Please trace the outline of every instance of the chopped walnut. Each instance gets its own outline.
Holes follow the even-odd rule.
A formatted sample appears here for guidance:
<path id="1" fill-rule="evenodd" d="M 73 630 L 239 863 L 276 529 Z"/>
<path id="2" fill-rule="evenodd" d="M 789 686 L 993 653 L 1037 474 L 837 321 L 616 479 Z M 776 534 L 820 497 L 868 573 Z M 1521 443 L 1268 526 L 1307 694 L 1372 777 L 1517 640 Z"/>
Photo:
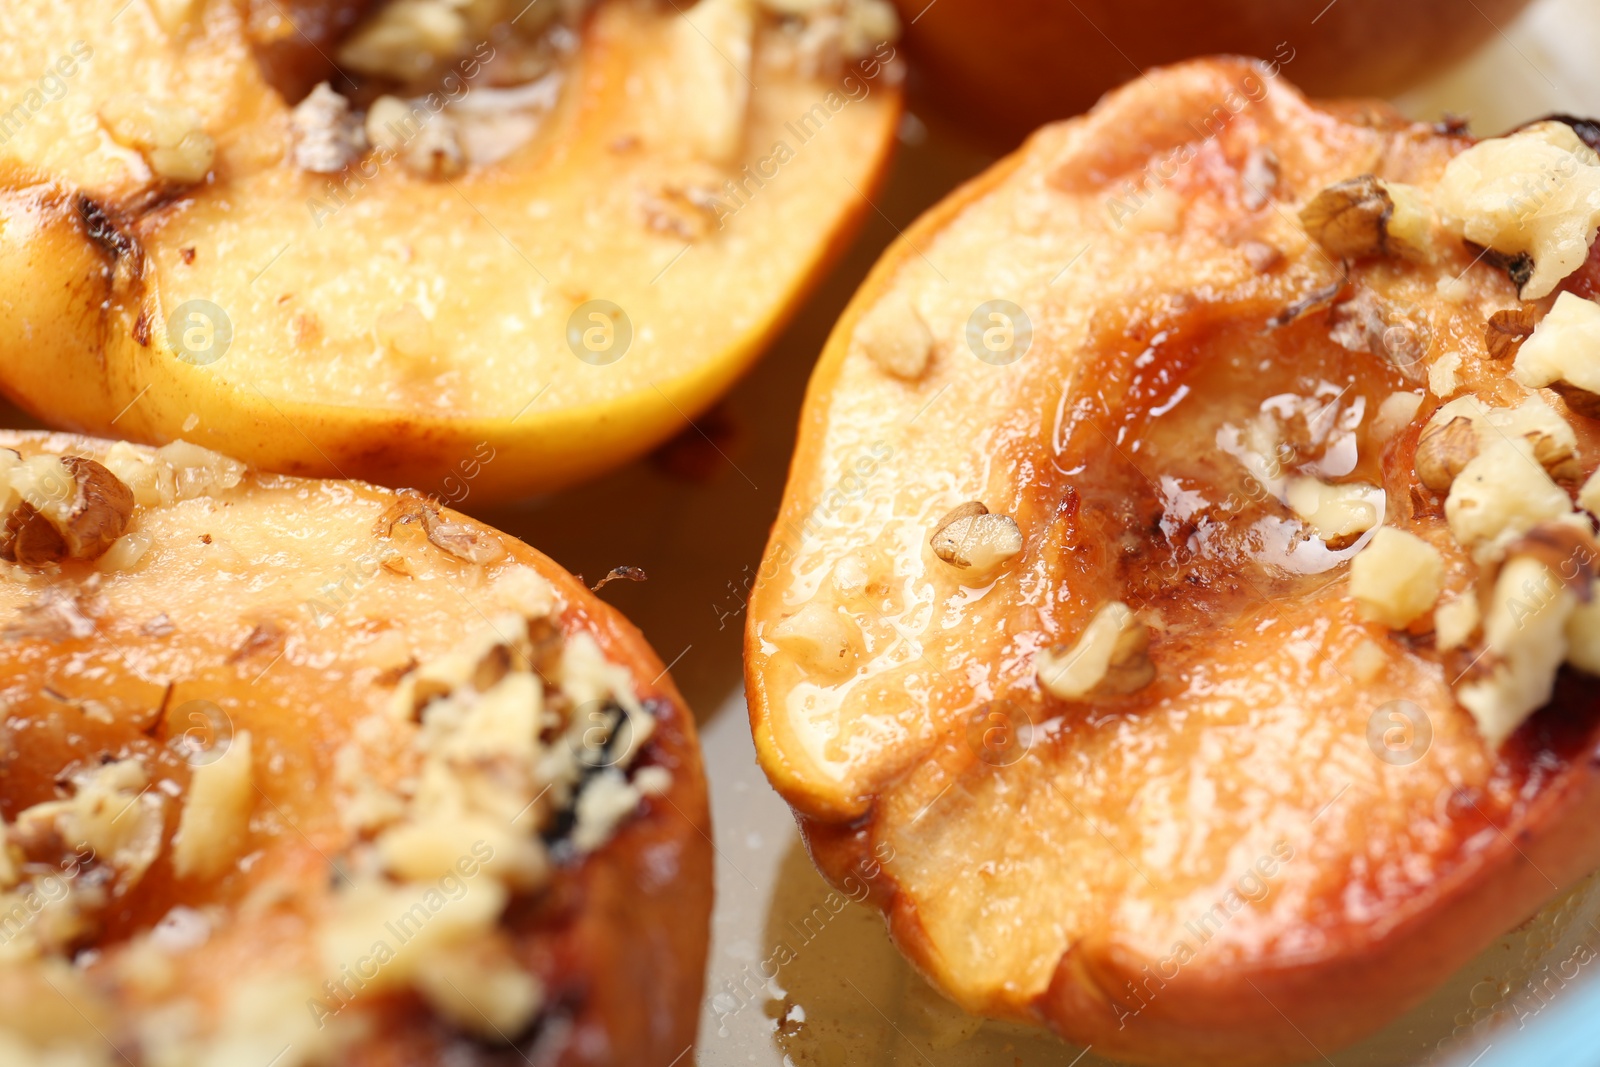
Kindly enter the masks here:
<path id="1" fill-rule="evenodd" d="M 1577 500 L 1580 507 L 1591 515 L 1600 517 L 1600 470 L 1596 470 L 1584 483 L 1579 491 Z"/>
<path id="2" fill-rule="evenodd" d="M 1335 184 L 1321 191 L 1300 212 L 1300 219 L 1308 235 L 1333 257 L 1348 259 L 1384 255 L 1410 247 L 1391 235 L 1390 224 L 1396 213 L 1396 202 L 1384 184 L 1369 174 Z M 1408 209 L 1414 210 L 1408 198 Z"/>
<path id="3" fill-rule="evenodd" d="M 508 551 L 498 535 L 467 523 L 444 518 L 437 502 L 414 491 L 406 490 L 397 494 L 394 502 L 376 524 L 375 533 L 380 538 L 393 537 L 395 526 L 420 526 L 429 543 L 455 558 L 474 565 L 488 565 L 506 558 Z"/>
<path id="4" fill-rule="evenodd" d="M 1481 612 L 1476 598 L 1469 592 L 1439 603 L 1434 612 L 1435 647 L 1441 652 L 1450 651 L 1466 644 L 1477 630 L 1481 621 Z"/>
<path id="5" fill-rule="evenodd" d="M 169 33 L 177 33 L 190 24 L 194 18 L 195 10 L 198 0 L 153 0 L 151 7 L 158 23 Z"/>
<path id="6" fill-rule="evenodd" d="M 1264 274 L 1270 272 L 1285 261 L 1284 253 L 1276 246 L 1265 242 L 1252 240 L 1243 243 L 1238 247 L 1246 261 L 1255 272 Z"/>
<path id="7" fill-rule="evenodd" d="M 647 227 L 653 231 L 668 234 L 685 242 L 694 243 L 706 238 L 721 226 L 724 208 L 713 190 L 696 184 L 667 183 L 653 189 L 641 190 L 638 197 L 640 212 Z"/>
<path id="8" fill-rule="evenodd" d="M 1389 250 L 1410 258 L 1426 258 L 1432 241 L 1433 209 L 1426 192 L 1417 187 L 1396 182 L 1379 181 L 1393 203 L 1393 212 L 1387 222 L 1386 229 Z"/>
<path id="9" fill-rule="evenodd" d="M 891 293 L 860 318 L 855 330 L 852 341 L 885 373 L 902 380 L 913 381 L 921 377 L 930 362 L 934 341 L 931 331 L 908 298 L 899 293 Z"/>
<path id="10" fill-rule="evenodd" d="M 503 543 L 493 534 L 465 523 L 446 521 L 426 522 L 428 540 L 437 547 L 457 558 L 474 565 L 485 565 L 505 558 L 507 551 Z"/>
<path id="11" fill-rule="evenodd" d="M 525 970 L 503 936 L 493 936 L 444 947 L 429 954 L 427 965 L 416 972 L 417 986 L 432 1008 L 459 1028 L 486 1041 L 504 1041 L 507 1033 L 522 1033 L 535 1021 L 545 1002 L 545 990 L 537 977 Z"/>
<path id="12" fill-rule="evenodd" d="M 1464 360 L 1463 354 L 1458 351 L 1443 352 L 1429 364 L 1427 370 L 1428 392 L 1442 399 L 1448 399 L 1460 390 L 1461 386 L 1459 372 Z"/>
<path id="13" fill-rule="evenodd" d="M 1447 491 L 1458 475 L 1477 454 L 1479 449 L 1479 434 L 1471 419 L 1464 416 L 1457 416 L 1442 424 L 1433 420 L 1422 432 L 1415 455 L 1415 466 L 1419 479 L 1426 488 L 1439 492 Z"/>
<path id="14" fill-rule="evenodd" d="M 1392 629 L 1403 629 L 1432 608 L 1442 588 L 1444 569 L 1443 559 L 1438 550 L 1420 537 L 1394 527 L 1382 527 L 1350 564 L 1349 587 L 1364 616 Z"/>
<path id="15" fill-rule="evenodd" d="M 98 560 L 127 531 L 135 505 L 134 495 L 118 478 L 98 462 L 83 457 L 39 455 L 12 465 L 8 475 L 10 491 L 17 499 L 0 534 L 0 559 L 32 567 L 69 560 Z"/>
<path id="16" fill-rule="evenodd" d="M 830 681 L 839 681 L 855 672 L 862 642 L 860 628 L 853 617 L 840 606 L 833 606 L 820 599 L 808 603 L 797 612 L 777 623 L 771 630 L 771 639 L 791 654 L 806 673 Z"/>
<path id="17" fill-rule="evenodd" d="M 99 859 L 115 868 L 123 891 L 139 881 L 160 852 L 163 844 L 165 796 L 153 787 L 148 772 L 139 758 L 128 758 L 76 774 L 71 778 L 72 798 L 38 804 L 17 814 L 16 832 L 24 838 L 40 840 L 53 836 L 69 849 L 87 845 Z"/>
<path id="18" fill-rule="evenodd" d="M 1425 398 L 1419 393 L 1400 391 L 1389 395 L 1379 405 L 1371 426 L 1371 436 L 1374 443 L 1380 446 L 1390 440 L 1413 421 Z"/>
<path id="19" fill-rule="evenodd" d="M 435 370 L 434 359 L 438 349 L 431 323 L 412 302 L 406 301 L 398 305 L 381 310 L 375 320 L 374 333 L 380 345 L 387 351 L 400 356 L 407 369 L 427 372 Z"/>
<path id="20" fill-rule="evenodd" d="M 1537 317 L 1536 310 L 1527 304 L 1516 308 L 1495 312 L 1485 324 L 1485 346 L 1490 359 L 1501 360 L 1517 355 L 1524 341 L 1534 333 Z"/>
<path id="21" fill-rule="evenodd" d="M 1280 164 L 1276 153 L 1268 146 L 1262 145 L 1252 149 L 1241 172 L 1241 201 L 1247 210 L 1256 211 L 1270 203 L 1278 184 L 1280 176 Z"/>
<path id="22" fill-rule="evenodd" d="M 1486 648 L 1480 671 L 1455 687 L 1458 702 L 1472 714 L 1490 748 L 1498 748 L 1527 717 L 1550 700 L 1558 670 L 1568 654 L 1567 626 L 1580 597 L 1541 559 L 1531 555 L 1514 555 L 1502 566 L 1496 578 L 1483 625 Z"/>
<path id="23" fill-rule="evenodd" d="M 484 0 L 396 0 L 380 5 L 372 16 L 350 34 L 341 44 L 336 57 L 342 68 L 403 83 L 412 82 L 427 76 L 434 66 L 469 49 L 475 22 L 480 30 L 490 28 L 485 23 L 496 14 L 495 5 Z M 530 19 L 543 18 L 558 5 L 546 2 L 531 5 Z"/>
<path id="24" fill-rule="evenodd" d="M 1532 445 L 1526 439 L 1496 435 L 1491 439 L 1480 437 L 1481 451 L 1457 474 L 1445 503 L 1445 514 L 1451 533 L 1483 563 L 1500 557 L 1507 545 L 1541 523 L 1566 516 L 1573 511 L 1570 495 L 1550 478 L 1536 459 Z"/>
<path id="25" fill-rule="evenodd" d="M 1508 257 L 1532 257 L 1520 295 L 1533 300 L 1550 294 L 1561 281 L 1584 263 L 1600 220 L 1600 158 L 1564 123 L 1548 121 L 1530 125 L 1505 137 L 1486 139 L 1450 160 L 1434 194 L 1445 227 L 1465 239 Z"/>
<path id="26" fill-rule="evenodd" d="M 188 107 L 164 103 L 132 93 L 114 96 L 101 109 L 100 116 L 114 140 L 141 153 L 156 177 L 177 183 L 190 184 L 203 180 L 213 167 L 216 147 L 212 137 L 205 131 L 201 114 Z"/>
<path id="27" fill-rule="evenodd" d="M 384 95 L 374 101 L 366 115 L 365 136 L 370 143 L 398 158 L 407 171 L 420 177 L 437 180 L 453 177 L 464 169 L 466 161 L 456 120 L 447 110 L 431 110 L 418 104 L 410 104 L 394 96 Z"/>
<path id="28" fill-rule="evenodd" d="M 1569 408 L 1588 417 L 1600 417 L 1600 306 L 1566 291 L 1559 295 L 1550 311 L 1517 353 L 1513 373 L 1518 382 L 1531 388 L 1552 388 L 1563 396 Z"/>
<path id="29" fill-rule="evenodd" d="M 105 455 L 104 465 L 131 490 L 139 506 L 166 506 L 180 501 L 218 494 L 238 486 L 247 470 L 243 464 L 219 453 L 179 440 L 155 450 L 118 442 Z"/>
<path id="30" fill-rule="evenodd" d="M 293 162 L 301 169 L 313 173 L 337 173 L 359 158 L 366 148 L 367 142 L 361 118 L 352 113 L 349 101 L 323 81 L 292 110 L 290 118 Z"/>
<path id="31" fill-rule="evenodd" d="M 1364 534 L 1383 520 L 1386 493 L 1379 487 L 1362 483 L 1330 484 L 1313 477 L 1303 476 L 1291 479 L 1287 485 L 1286 499 L 1291 511 L 1307 523 L 1328 548 L 1337 551 L 1350 547 Z"/>
<path id="32" fill-rule="evenodd" d="M 247 730 L 233 736 L 219 758 L 195 767 L 173 842 L 173 865 L 178 877 L 215 878 L 232 868 L 237 858 L 246 851 L 249 818 L 255 800 L 251 736 Z"/>
<path id="33" fill-rule="evenodd" d="M 1129 694 L 1153 682 L 1156 670 L 1148 655 L 1149 629 L 1125 603 L 1113 601 L 1098 609 L 1080 636 L 1070 647 L 1056 646 L 1039 651 L 1035 659 L 1035 673 L 1040 686 L 1053 696 L 1067 700 L 1075 700 L 1094 695 Z"/>
<path id="34" fill-rule="evenodd" d="M 971 571 L 974 577 L 987 575 L 1022 552 L 1024 540 L 1016 523 L 1010 516 L 991 514 L 981 502 L 973 501 L 959 506 L 940 518 L 930 539 L 930 546 L 937 557 L 954 568 Z"/>
<path id="35" fill-rule="evenodd" d="M 1580 597 L 1580 602 L 1573 610 L 1566 627 L 1568 650 L 1567 662 L 1577 669 L 1592 675 L 1600 675 L 1600 583 L 1592 583 L 1588 591 L 1587 599 Z"/>
<path id="36" fill-rule="evenodd" d="M 1553 479 L 1574 480 L 1581 474 L 1578 462 L 1576 435 L 1571 425 L 1538 395 L 1531 395 L 1514 407 L 1487 407 L 1475 397 L 1464 397 L 1446 404 L 1434 414 L 1424 432 L 1436 431 L 1460 416 L 1468 419 L 1477 432 L 1477 451 L 1509 438 L 1527 444 L 1535 460 Z"/>
<path id="37" fill-rule="evenodd" d="M 761 0 L 765 9 L 796 22 L 798 31 L 794 44 L 794 65 L 803 76 L 812 77 L 836 75 L 846 63 L 867 57 L 880 42 L 896 40 L 900 32 L 900 23 L 893 6 L 883 0 Z"/>

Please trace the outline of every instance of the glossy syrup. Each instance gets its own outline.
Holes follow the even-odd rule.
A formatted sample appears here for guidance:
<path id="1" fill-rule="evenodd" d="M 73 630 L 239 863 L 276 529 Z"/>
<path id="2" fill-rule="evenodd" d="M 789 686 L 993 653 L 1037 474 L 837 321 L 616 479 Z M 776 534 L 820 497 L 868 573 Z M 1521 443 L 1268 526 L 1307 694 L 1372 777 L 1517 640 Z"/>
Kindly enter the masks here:
<path id="1" fill-rule="evenodd" d="M 1375 415 L 1386 396 L 1414 386 L 1380 354 L 1347 351 L 1330 340 L 1325 318 L 1272 331 L 1259 322 L 1220 319 L 1193 311 L 1157 328 L 1129 326 L 1123 336 L 1100 341 L 1101 357 L 1075 376 L 1057 413 L 1054 435 L 1058 476 L 1048 490 L 1070 497 L 1074 521 L 1064 530 L 1066 551 L 1099 558 L 1083 569 L 1097 596 L 1160 611 L 1168 624 L 1219 622 L 1264 597 L 1294 597 L 1328 580 L 1363 542 L 1331 549 L 1286 505 L 1287 485 L 1297 475 L 1334 483 L 1385 484 L 1384 449 L 1373 433 Z"/>

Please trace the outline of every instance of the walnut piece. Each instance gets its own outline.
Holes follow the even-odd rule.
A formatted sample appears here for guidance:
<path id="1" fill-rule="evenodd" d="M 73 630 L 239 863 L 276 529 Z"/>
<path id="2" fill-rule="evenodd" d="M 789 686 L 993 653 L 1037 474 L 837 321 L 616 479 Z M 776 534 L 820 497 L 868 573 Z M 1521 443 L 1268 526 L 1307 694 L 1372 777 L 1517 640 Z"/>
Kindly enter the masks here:
<path id="1" fill-rule="evenodd" d="M 1040 651 L 1035 659 L 1035 677 L 1045 691 L 1060 699 L 1075 700 L 1094 695 L 1116 695 L 1134 692 L 1154 680 L 1156 672 L 1148 653 L 1150 632 L 1125 603 L 1114 601 L 1099 608 L 1071 647 L 1056 646 Z"/>
<path id="2" fill-rule="evenodd" d="M 177 183 L 190 184 L 203 180 L 213 166 L 216 148 L 214 140 L 204 129 L 202 117 L 198 112 L 185 106 L 164 103 L 144 96 L 129 93 L 113 97 L 102 109 L 100 117 L 115 141 L 140 153 L 156 177 Z"/>
<path id="3" fill-rule="evenodd" d="M 1587 417 L 1600 417 L 1600 305 L 1563 291 L 1557 298 L 1550 311 L 1517 353 L 1512 373 L 1519 383 L 1532 388 L 1550 388 L 1561 394 L 1570 409 Z"/>
<path id="4" fill-rule="evenodd" d="M 1496 578 L 1483 625 L 1487 650 L 1481 670 L 1456 686 L 1456 700 L 1472 714 L 1486 743 L 1497 749 L 1527 717 L 1550 700 L 1558 670 L 1570 651 L 1566 632 L 1580 597 L 1538 554 L 1517 554 L 1507 560 Z"/>
<path id="5" fill-rule="evenodd" d="M 1370 529 L 1382 521 L 1385 503 L 1385 493 L 1381 488 L 1364 483 L 1330 484 L 1308 475 L 1290 479 L 1285 495 L 1290 509 L 1310 527 L 1329 549 L 1339 551 L 1349 547 Z"/>
<path id="6" fill-rule="evenodd" d="M 1416 450 L 1415 465 L 1418 476 L 1424 486 L 1437 492 L 1447 492 L 1457 476 L 1477 454 L 1479 449 L 1479 434 L 1471 419 L 1465 416 L 1455 416 L 1446 423 L 1431 422 L 1424 428 Z"/>
<path id="7" fill-rule="evenodd" d="M 1239 249 L 1246 261 L 1255 272 L 1264 274 L 1270 272 L 1285 261 L 1285 257 L 1282 251 L 1274 245 L 1260 241 L 1251 240 L 1240 244 Z"/>
<path id="8" fill-rule="evenodd" d="M 828 681 L 838 681 L 853 674 L 857 667 L 862 641 L 860 629 L 854 618 L 841 606 L 834 606 L 819 598 L 808 603 L 797 612 L 776 624 L 771 631 L 772 639 L 792 655 L 806 673 Z"/>
<path id="9" fill-rule="evenodd" d="M 1534 307 L 1523 305 L 1516 308 L 1497 312 L 1490 317 L 1485 326 L 1485 344 L 1490 359 L 1500 360 L 1516 356 L 1524 341 L 1534 333 L 1537 315 Z"/>
<path id="10" fill-rule="evenodd" d="M 1439 651 L 1444 652 L 1463 646 L 1479 628 L 1481 621 L 1481 613 L 1477 600 L 1470 591 L 1438 604 L 1434 612 L 1435 645 Z"/>
<path id="11" fill-rule="evenodd" d="M 1372 175 L 1365 175 L 1332 185 L 1321 191 L 1298 214 L 1309 236 L 1329 253 L 1340 258 L 1351 258 L 1382 253 L 1386 240 L 1385 226 L 1393 210 L 1393 203 Z"/>
<path id="12" fill-rule="evenodd" d="M 100 463 L 85 457 L 41 455 L 13 464 L 7 474 L 10 486 L 4 495 L 17 498 L 0 532 L 0 559 L 30 567 L 69 560 L 90 561 L 100 558 L 127 531 L 135 505 L 133 492 Z"/>
<path id="13" fill-rule="evenodd" d="M 420 177 L 437 180 L 452 177 L 464 169 L 466 162 L 456 119 L 444 109 L 432 110 L 419 104 L 410 104 L 396 96 L 384 95 L 373 101 L 366 118 L 365 137 L 370 143 L 398 158 L 406 170 Z"/>
<path id="14" fill-rule="evenodd" d="M 946 564 L 977 576 L 987 575 L 1022 553 L 1023 539 L 1015 520 L 1005 515 L 991 514 L 982 502 L 972 501 L 959 506 L 940 518 L 930 539 L 930 545 L 935 555 Z"/>
<path id="15" fill-rule="evenodd" d="M 1458 488 L 1463 499 L 1502 489 L 1547 497 L 1551 509 L 1561 507 L 1550 479 L 1576 480 L 1581 474 L 1575 433 L 1571 425 L 1539 395 L 1531 395 L 1514 407 L 1489 407 L 1474 396 L 1465 396 L 1445 404 L 1432 415 L 1420 440 L 1416 468 L 1425 485 L 1438 491 Z M 1488 460 L 1474 468 L 1477 476 L 1494 467 L 1499 472 L 1494 480 L 1469 488 L 1459 487 L 1457 480 L 1466 466 L 1485 453 L 1506 451 L 1523 454 L 1531 461 L 1527 485 L 1514 486 L 1514 467 Z M 1471 439 L 1456 429 L 1454 439 L 1435 439 L 1457 418 L 1467 419 L 1475 434 Z M 1445 460 L 1446 455 L 1465 462 L 1460 468 Z M 1464 510 L 1457 518 L 1472 525 Z M 1552 509 L 1546 517 L 1554 518 L 1561 511 Z M 1465 536 L 1466 527 L 1456 531 L 1458 538 Z M 1540 478 L 1539 467 L 1550 477 Z"/>
<path id="16" fill-rule="evenodd" d="M 1565 123 L 1546 121 L 1530 125 L 1507 136 L 1485 140 L 1456 156 L 1447 166 L 1434 194 L 1445 228 L 1463 238 L 1500 254 L 1503 262 L 1517 262 L 1521 256 L 1530 258 L 1519 293 L 1525 300 L 1547 296 L 1560 282 L 1584 263 L 1600 220 L 1600 158 Z"/>
<path id="17" fill-rule="evenodd" d="M 491 533 L 479 530 L 467 524 L 447 521 L 438 521 L 435 513 L 435 520 L 426 522 L 428 540 L 437 547 L 451 555 L 468 563 L 484 565 L 498 561 L 508 554 L 503 543 Z"/>
<path id="18" fill-rule="evenodd" d="M 367 141 L 361 120 L 353 114 L 348 100 L 324 81 L 293 109 L 290 118 L 293 163 L 301 169 L 313 173 L 337 173 L 356 160 L 366 148 Z"/>
<path id="19" fill-rule="evenodd" d="M 1443 559 L 1436 548 L 1418 536 L 1393 527 L 1384 527 L 1377 532 L 1369 543 L 1350 563 L 1349 588 L 1363 615 L 1392 629 L 1402 629 L 1433 608 L 1442 588 L 1444 571 Z"/>
<path id="20" fill-rule="evenodd" d="M 214 878 L 233 868 L 236 859 L 246 851 L 249 819 L 255 798 L 253 779 L 251 734 L 242 730 L 232 738 L 223 754 L 215 760 L 195 766 L 173 844 L 174 871 L 180 877 Z"/>
<path id="21" fill-rule="evenodd" d="M 1445 514 L 1450 529 L 1457 542 L 1472 550 L 1480 563 L 1500 558 L 1508 545 L 1538 525 L 1570 514 L 1573 510 L 1571 497 L 1542 470 L 1534 455 L 1532 445 L 1525 439 L 1502 437 L 1489 442 L 1480 437 L 1481 451 L 1458 473 L 1445 502 Z"/>
<path id="22" fill-rule="evenodd" d="M 884 373 L 911 382 L 921 377 L 929 364 L 934 342 L 931 332 L 908 298 L 897 292 L 882 299 L 860 319 L 854 333 L 854 342 Z"/>

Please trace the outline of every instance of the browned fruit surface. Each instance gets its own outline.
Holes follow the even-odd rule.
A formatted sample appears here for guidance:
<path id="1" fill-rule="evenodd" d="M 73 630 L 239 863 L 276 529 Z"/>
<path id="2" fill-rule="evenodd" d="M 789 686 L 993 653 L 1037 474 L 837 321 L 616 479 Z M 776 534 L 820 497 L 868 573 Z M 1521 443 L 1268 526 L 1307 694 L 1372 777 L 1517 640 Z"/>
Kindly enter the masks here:
<path id="1" fill-rule="evenodd" d="M 350 482 L 320 482 L 260 474 L 199 448 L 153 451 L 70 436 L 0 434 L 1 503 L 39 497 L 20 471 L 91 470 L 130 486 L 134 500 L 90 503 L 129 522 L 122 538 L 30 566 L 0 563 L 0 986 L 5 990 L 0 1049 L 7 1062 L 160 1065 L 655 1064 L 677 1063 L 695 1039 L 712 897 L 708 804 L 693 720 L 657 658 L 631 625 L 538 551 L 421 498 Z"/>
<path id="2" fill-rule="evenodd" d="M 1550 391 L 1530 392 L 1486 348 L 1487 321 L 1519 306 L 1550 314 L 1551 295 L 1522 301 L 1504 269 L 1444 225 L 1440 176 L 1473 142 L 1406 122 L 1379 104 L 1312 105 L 1259 65 L 1220 59 L 1163 69 L 1114 93 L 1086 117 L 1038 131 L 1021 150 L 923 216 L 882 259 L 838 324 L 810 384 L 788 488 L 751 601 L 746 654 L 751 718 L 761 765 L 798 814 L 815 861 L 837 886 L 870 856 L 890 854 L 874 896 L 902 950 L 968 1011 L 1045 1024 L 1099 1054 L 1141 1063 L 1268 1064 L 1314 1059 L 1378 1028 L 1600 861 L 1599 732 L 1591 682 L 1568 671 L 1532 718 L 1476 719 L 1457 698 L 1501 673 L 1518 626 L 1496 623 L 1495 575 L 1525 564 L 1524 545 L 1460 544 L 1456 499 L 1419 481 L 1418 439 L 1445 397 L 1473 397 L 1502 416 L 1527 400 L 1559 425 L 1561 463 L 1516 443 L 1511 481 L 1551 486 L 1563 535 L 1593 546 L 1572 496 L 1600 460 L 1594 427 Z M 1449 641 L 1447 613 L 1385 623 L 1352 594 L 1351 564 L 1383 534 L 1436 564 L 1429 608 L 1470 599 L 1492 622 Z M 1065 695 L 1077 660 L 1067 652 L 1115 604 L 1137 620 L 1089 695 Z M 1376 516 L 1347 529 L 1288 507 L 1295 485 L 1376 493 Z M 1579 602 L 1558 583 L 1527 602 L 1529 618 Z M 1247 465 L 1262 425 L 1281 470 L 1271 476 Z M 1549 675 L 1567 647 L 1557 618 Z"/>

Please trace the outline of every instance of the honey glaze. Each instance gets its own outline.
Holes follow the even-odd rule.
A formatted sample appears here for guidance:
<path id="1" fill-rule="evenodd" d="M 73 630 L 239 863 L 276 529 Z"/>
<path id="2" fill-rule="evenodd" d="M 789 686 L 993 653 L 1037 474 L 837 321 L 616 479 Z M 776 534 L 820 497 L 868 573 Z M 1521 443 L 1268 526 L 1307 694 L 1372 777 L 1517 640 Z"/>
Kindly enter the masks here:
<path id="1" fill-rule="evenodd" d="M 1057 478 L 1036 491 L 1061 494 L 1068 519 L 1060 531 L 1066 586 L 1091 600 L 1121 599 L 1137 610 L 1158 612 L 1164 626 L 1185 629 L 1226 625 L 1251 605 L 1275 598 L 1299 596 L 1330 582 L 1371 534 L 1328 540 L 1292 507 L 1292 483 L 1369 487 L 1360 505 L 1374 531 L 1387 517 L 1383 445 L 1374 432 L 1375 414 L 1388 395 L 1408 389 L 1406 377 L 1382 354 L 1348 351 L 1330 339 L 1324 315 L 1272 330 L 1257 316 L 1232 318 L 1224 308 L 1198 307 L 1158 325 L 1145 318 L 1103 326 L 1096 353 L 1069 381 L 1053 433 Z"/>

